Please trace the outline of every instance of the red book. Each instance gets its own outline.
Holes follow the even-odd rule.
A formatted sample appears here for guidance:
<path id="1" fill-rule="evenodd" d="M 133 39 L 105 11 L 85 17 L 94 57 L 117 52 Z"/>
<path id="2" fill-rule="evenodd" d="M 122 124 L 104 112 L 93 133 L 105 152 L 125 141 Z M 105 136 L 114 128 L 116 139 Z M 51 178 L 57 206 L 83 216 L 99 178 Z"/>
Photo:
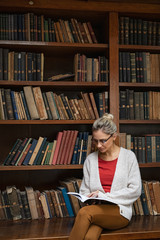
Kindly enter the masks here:
<path id="1" fill-rule="evenodd" d="M 64 164 L 64 163 L 66 159 L 66 153 L 69 148 L 69 143 L 71 139 L 71 135 L 72 131 L 67 131 L 66 137 L 65 140 L 63 147 L 61 156 L 60 160 L 60 164 Z"/>
<path id="2" fill-rule="evenodd" d="M 63 133 L 60 146 L 58 153 L 56 164 L 60 164 L 62 154 L 64 147 L 67 134 L 67 131 L 65 130 L 64 129 Z"/>
<path id="3" fill-rule="evenodd" d="M 98 43 L 98 41 L 97 40 L 94 32 L 92 26 L 90 22 L 87 22 L 88 30 L 89 28 L 90 35 L 92 39 L 93 43 Z"/>
<path id="4" fill-rule="evenodd" d="M 64 132 L 58 132 L 57 139 L 57 141 L 55 151 L 53 157 L 52 164 L 55 165 L 56 163 L 59 150 L 60 146 L 63 133 Z"/>
<path id="5" fill-rule="evenodd" d="M 78 130 L 77 132 L 76 130 L 72 132 L 74 132 L 72 139 L 71 137 L 71 146 L 68 154 L 68 158 L 67 156 L 67 152 L 66 155 L 66 164 L 70 164 L 71 162 L 73 153 L 76 140 L 78 134 Z"/>

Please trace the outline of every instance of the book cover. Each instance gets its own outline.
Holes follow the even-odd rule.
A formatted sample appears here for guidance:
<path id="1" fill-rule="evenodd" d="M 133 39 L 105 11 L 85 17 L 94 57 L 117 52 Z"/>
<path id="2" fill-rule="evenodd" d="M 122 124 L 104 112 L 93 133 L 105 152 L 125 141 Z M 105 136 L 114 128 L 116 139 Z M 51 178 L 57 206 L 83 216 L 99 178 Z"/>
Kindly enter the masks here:
<path id="1" fill-rule="evenodd" d="M 70 217 L 74 217 L 73 209 L 72 208 L 69 197 L 67 194 L 67 191 L 65 187 L 61 187 L 61 186 L 57 188 L 61 191 L 62 191 L 62 192 L 66 206 Z"/>

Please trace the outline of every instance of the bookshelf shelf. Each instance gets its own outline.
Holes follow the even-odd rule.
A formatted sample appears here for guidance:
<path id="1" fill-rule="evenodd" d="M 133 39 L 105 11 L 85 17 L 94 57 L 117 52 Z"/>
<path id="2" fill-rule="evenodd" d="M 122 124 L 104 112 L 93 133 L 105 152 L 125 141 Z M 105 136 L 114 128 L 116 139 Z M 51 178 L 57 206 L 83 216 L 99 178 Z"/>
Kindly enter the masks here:
<path id="1" fill-rule="evenodd" d="M 100 88 L 107 87 L 110 85 L 106 82 L 83 82 L 65 81 L 56 81 L 52 82 L 46 81 L 41 82 L 39 81 L 0 81 L 0 85 L 5 87 L 16 87 L 16 88 L 20 86 L 22 87 L 25 86 L 35 86 L 46 87 L 53 88 L 51 87 L 62 88 L 62 87 L 69 88 L 73 88 L 75 89 L 76 87 L 81 88 Z"/>
<path id="2" fill-rule="evenodd" d="M 159 46 L 142 45 L 119 45 L 119 50 L 125 50 L 140 51 L 138 50 L 142 51 L 140 50 L 147 51 L 152 51 L 150 52 L 154 51 L 159 52 L 160 50 Z"/>
<path id="3" fill-rule="evenodd" d="M 94 120 L 0 120 L 0 125 L 36 125 L 34 124 L 39 125 L 70 125 L 75 124 L 79 125 L 84 124 L 93 124 Z"/>
<path id="4" fill-rule="evenodd" d="M 119 124 L 158 124 L 159 125 L 160 124 L 160 120 L 119 120 Z"/>
<path id="5" fill-rule="evenodd" d="M 160 166 L 160 162 L 153 162 L 151 163 L 141 163 L 139 164 L 140 168 L 159 168 Z"/>
<path id="6" fill-rule="evenodd" d="M 96 53 L 96 52 L 100 53 L 104 53 L 105 50 L 106 52 L 108 48 L 108 44 L 104 44 L 98 43 L 99 44 L 81 43 L 75 43 L 55 42 L 50 42 L 30 41 L 11 41 L 5 40 L 7 41 L 0 40 L 0 46 L 6 48 L 10 48 L 10 49 L 14 48 L 14 50 L 21 51 L 19 50 L 32 51 L 41 51 L 50 54 L 62 54 L 69 53 L 71 54 L 79 52 L 82 53 L 82 52 L 91 53 Z"/>
<path id="7" fill-rule="evenodd" d="M 123 87 L 140 88 L 160 88 L 160 83 L 131 83 L 123 82 L 119 82 L 119 86 L 120 88 Z"/>
<path id="8" fill-rule="evenodd" d="M 82 169 L 83 167 L 83 165 L 53 165 L 55 166 L 51 165 L 52 166 L 47 165 L 45 166 L 46 165 L 41 166 L 37 165 L 38 166 L 0 166 L 0 171 L 24 171 L 28 170 L 26 171 L 38 170 L 36 171 L 43 170 L 56 170 L 60 169 L 58 170 L 65 169 L 67 170 L 72 169 Z"/>

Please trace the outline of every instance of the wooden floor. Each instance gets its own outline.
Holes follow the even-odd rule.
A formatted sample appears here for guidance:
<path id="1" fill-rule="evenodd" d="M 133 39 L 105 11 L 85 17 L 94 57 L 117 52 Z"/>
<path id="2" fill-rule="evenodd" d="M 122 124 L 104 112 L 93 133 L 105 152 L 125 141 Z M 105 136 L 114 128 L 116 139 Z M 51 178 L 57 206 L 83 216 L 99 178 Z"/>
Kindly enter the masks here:
<path id="1" fill-rule="evenodd" d="M 67 240 L 71 230 L 74 220 L 73 218 L 65 218 L 61 219 L 43 220 L 26 221 L 22 222 L 18 221 L 16 222 L 12 222 L 0 221 L 0 239 L 5 240 L 18 239 L 24 240 L 28 239 L 33 240 L 48 240 L 54 239 L 59 240 Z M 104 231 L 101 236 L 100 240 L 108 240 L 139 239 L 160 239 L 160 216 L 151 216 L 139 217 L 133 217 L 133 218 L 130 224 L 126 228 L 114 231 Z"/>

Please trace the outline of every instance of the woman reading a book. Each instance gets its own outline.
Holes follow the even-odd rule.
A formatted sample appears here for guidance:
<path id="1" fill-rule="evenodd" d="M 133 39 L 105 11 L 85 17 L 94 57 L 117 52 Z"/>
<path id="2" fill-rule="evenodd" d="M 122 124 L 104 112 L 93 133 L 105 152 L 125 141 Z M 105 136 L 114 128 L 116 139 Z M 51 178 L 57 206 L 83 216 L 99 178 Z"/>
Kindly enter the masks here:
<path id="1" fill-rule="evenodd" d="M 117 128 L 113 120 L 113 114 L 104 114 L 103 116 L 95 121 L 92 128 L 92 142 L 96 145 L 97 151 L 89 154 L 84 164 L 83 171 L 83 178 L 80 190 L 80 194 L 90 197 L 101 198 L 105 201 L 94 201 L 81 208 L 76 217 L 75 222 L 70 235 L 69 240 L 98 240 L 103 229 L 108 229 L 112 230 L 122 228 L 127 226 L 132 216 L 132 204 L 137 200 L 141 193 L 141 178 L 138 163 L 135 154 L 130 150 L 118 146 L 115 142 L 117 135 Z"/>

